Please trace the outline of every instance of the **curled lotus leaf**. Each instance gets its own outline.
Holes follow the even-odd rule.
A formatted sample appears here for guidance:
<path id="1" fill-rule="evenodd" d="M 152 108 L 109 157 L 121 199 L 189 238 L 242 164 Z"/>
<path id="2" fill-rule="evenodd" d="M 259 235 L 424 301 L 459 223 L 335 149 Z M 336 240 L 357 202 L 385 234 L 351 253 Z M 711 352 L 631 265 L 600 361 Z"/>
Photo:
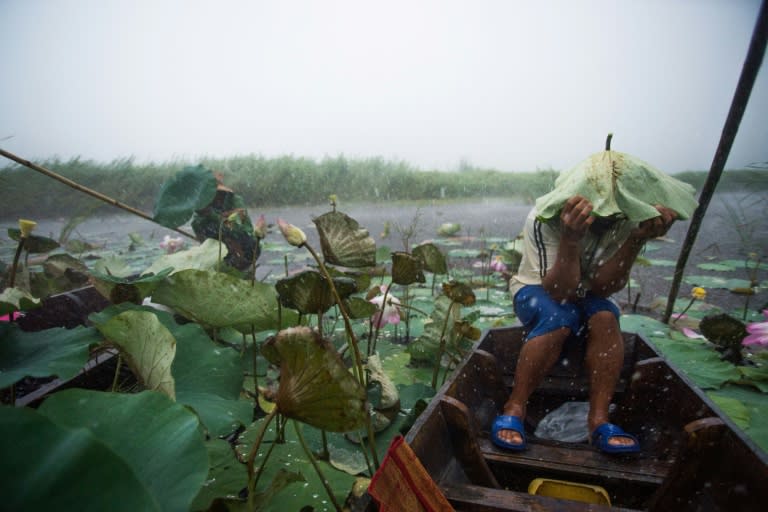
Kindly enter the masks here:
<path id="1" fill-rule="evenodd" d="M 294 309 L 303 314 L 323 314 L 335 304 L 334 296 L 326 278 L 318 272 L 313 270 L 307 270 L 295 275 L 278 281 L 275 286 L 281 304 L 285 307 Z M 355 282 L 352 278 L 337 277 L 332 280 L 342 300 L 358 290 Z"/>
<path id="2" fill-rule="evenodd" d="M 476 297 L 471 287 L 464 283 L 453 280 L 442 285 L 443 291 L 452 301 L 462 304 L 464 306 L 472 306 L 476 301 Z"/>
<path id="3" fill-rule="evenodd" d="M 376 261 L 376 250 L 375 241 L 369 234 L 368 230 L 360 227 L 357 221 L 341 212 L 332 211 L 313 219 L 318 231 L 322 250 L 325 261 L 332 264 L 354 268 L 375 266 Z"/>
<path id="4" fill-rule="evenodd" d="M 279 411 L 287 417 L 301 421 L 317 428 L 335 432 L 346 432 L 360 428 L 365 424 L 367 412 L 366 403 L 366 391 L 346 368 L 338 353 L 331 344 L 310 328 L 302 326 L 282 330 L 263 345 L 262 352 L 269 361 L 280 366 L 280 380 L 275 402 Z"/>
<path id="5" fill-rule="evenodd" d="M 409 285 L 417 282 L 424 283 L 426 280 L 422 268 L 422 260 L 406 252 L 394 252 L 392 255 L 392 282 L 402 285 Z"/>
<path id="6" fill-rule="evenodd" d="M 727 314 L 717 314 L 704 317 L 700 322 L 699 327 L 703 335 L 710 341 L 721 347 L 738 347 L 743 339 L 748 334 L 744 323 L 737 319 Z"/>
<path id="7" fill-rule="evenodd" d="M 413 248 L 412 255 L 421 260 L 424 269 L 435 274 L 447 274 L 448 271 L 447 266 L 446 257 L 434 243 L 425 243 Z"/>

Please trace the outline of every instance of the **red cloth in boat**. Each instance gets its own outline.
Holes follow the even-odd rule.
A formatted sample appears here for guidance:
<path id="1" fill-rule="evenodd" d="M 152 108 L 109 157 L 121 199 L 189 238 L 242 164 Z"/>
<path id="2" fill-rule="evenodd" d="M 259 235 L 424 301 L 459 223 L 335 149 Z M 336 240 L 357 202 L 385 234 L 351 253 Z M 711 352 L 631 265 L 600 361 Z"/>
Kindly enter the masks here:
<path id="1" fill-rule="evenodd" d="M 393 440 L 380 467 L 374 475 L 370 484 L 368 491 L 378 504 L 380 512 L 450 512 L 455 511 L 421 463 L 413 451 L 402 436 L 397 436 Z"/>

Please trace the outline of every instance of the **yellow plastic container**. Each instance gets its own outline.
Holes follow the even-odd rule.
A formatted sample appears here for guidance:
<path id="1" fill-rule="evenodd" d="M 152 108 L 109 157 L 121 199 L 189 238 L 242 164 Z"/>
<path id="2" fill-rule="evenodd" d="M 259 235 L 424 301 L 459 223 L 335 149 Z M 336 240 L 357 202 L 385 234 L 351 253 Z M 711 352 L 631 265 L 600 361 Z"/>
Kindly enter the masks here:
<path id="1" fill-rule="evenodd" d="M 530 482 L 528 489 L 529 494 L 534 495 L 551 497 L 561 499 L 565 499 L 594 504 L 611 505 L 610 499 L 605 489 L 601 486 L 544 478 L 537 478 Z"/>

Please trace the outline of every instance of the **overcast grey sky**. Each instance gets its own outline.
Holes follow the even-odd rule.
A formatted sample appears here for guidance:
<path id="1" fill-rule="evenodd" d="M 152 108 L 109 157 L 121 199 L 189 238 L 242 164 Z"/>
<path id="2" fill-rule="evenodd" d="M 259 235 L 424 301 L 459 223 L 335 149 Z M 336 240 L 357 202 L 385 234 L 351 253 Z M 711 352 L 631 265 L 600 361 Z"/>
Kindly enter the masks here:
<path id="1" fill-rule="evenodd" d="M 104 161 L 133 155 L 139 162 L 256 153 L 269 157 L 290 154 L 320 159 L 325 156 L 370 157 L 405 160 L 424 169 L 453 170 L 462 162 L 503 170 L 565 169 L 602 148 L 607 132 L 614 132 L 613 149 L 631 153 L 668 172 L 709 168 L 733 96 L 759 8 L 759 0 L 511 1 L 366 0 L 184 1 L 156 0 L 0 0 L 0 147 L 30 159 L 77 156 Z M 762 68 L 726 168 L 768 161 L 768 71 Z"/>

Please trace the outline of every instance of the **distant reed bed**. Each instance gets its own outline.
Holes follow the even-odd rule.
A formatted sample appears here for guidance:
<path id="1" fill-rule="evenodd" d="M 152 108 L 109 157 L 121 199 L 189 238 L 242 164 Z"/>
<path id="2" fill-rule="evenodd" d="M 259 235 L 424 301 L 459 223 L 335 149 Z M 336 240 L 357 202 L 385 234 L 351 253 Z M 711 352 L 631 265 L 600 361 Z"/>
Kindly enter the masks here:
<path id="1" fill-rule="evenodd" d="M 318 204 L 327 202 L 329 195 L 335 194 L 344 202 L 374 202 L 403 200 L 444 199 L 448 200 L 490 197 L 507 197 L 528 202 L 551 189 L 558 172 L 550 169 L 527 172 L 506 172 L 463 165 L 459 172 L 424 171 L 405 162 L 376 158 L 352 159 L 341 156 L 319 160 L 292 156 L 266 158 L 255 154 L 217 159 L 205 158 L 195 161 L 179 161 L 139 164 L 132 159 L 123 159 L 105 163 L 77 158 L 66 160 L 52 159 L 36 163 L 85 186 L 142 210 L 151 211 L 160 187 L 164 180 L 186 166 L 200 164 L 223 173 L 226 184 L 242 195 L 248 205 L 259 207 Z M 0 218 L 23 216 L 39 218 L 82 215 L 111 212 L 110 206 L 27 168 L 15 164 L 0 167 Z M 768 190 L 768 171 L 758 170 L 726 171 L 717 190 L 722 191 L 749 190 Z M 706 171 L 680 173 L 677 177 L 700 188 L 706 177 Z"/>

